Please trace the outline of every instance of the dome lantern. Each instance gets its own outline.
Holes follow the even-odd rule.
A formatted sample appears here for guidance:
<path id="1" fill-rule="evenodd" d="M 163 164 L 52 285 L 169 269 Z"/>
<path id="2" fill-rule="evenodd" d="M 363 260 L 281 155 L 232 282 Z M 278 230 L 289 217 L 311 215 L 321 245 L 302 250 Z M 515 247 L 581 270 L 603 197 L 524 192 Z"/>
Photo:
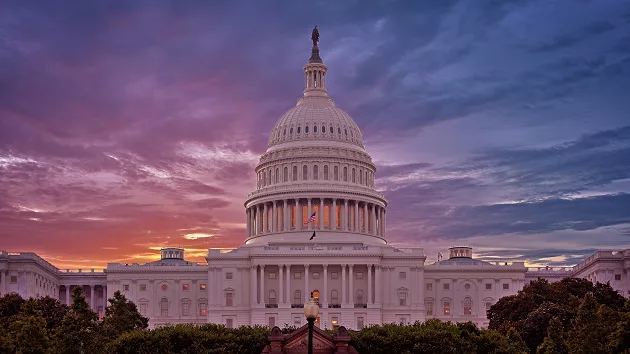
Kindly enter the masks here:
<path id="1" fill-rule="evenodd" d="M 305 82 L 304 97 L 314 96 L 327 96 L 326 86 L 325 85 L 327 68 L 320 56 L 318 44 L 319 38 L 319 33 L 316 25 L 312 33 L 312 39 L 313 43 L 311 56 L 306 66 L 304 66 Z"/>

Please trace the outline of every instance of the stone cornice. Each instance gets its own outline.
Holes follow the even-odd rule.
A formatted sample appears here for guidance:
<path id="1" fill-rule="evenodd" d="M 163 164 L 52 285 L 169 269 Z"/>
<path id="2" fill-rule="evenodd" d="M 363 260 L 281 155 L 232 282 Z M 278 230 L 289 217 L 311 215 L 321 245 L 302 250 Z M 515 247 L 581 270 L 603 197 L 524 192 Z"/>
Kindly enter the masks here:
<path id="1" fill-rule="evenodd" d="M 451 268 L 439 268 L 425 267 L 424 270 L 427 273 L 451 273 L 464 272 L 469 273 L 473 272 L 494 273 L 505 273 L 503 272 L 512 273 L 522 273 L 524 274 L 528 272 L 526 268 L 480 268 L 471 268 L 473 267 L 465 268 L 459 268 L 455 267 Z"/>

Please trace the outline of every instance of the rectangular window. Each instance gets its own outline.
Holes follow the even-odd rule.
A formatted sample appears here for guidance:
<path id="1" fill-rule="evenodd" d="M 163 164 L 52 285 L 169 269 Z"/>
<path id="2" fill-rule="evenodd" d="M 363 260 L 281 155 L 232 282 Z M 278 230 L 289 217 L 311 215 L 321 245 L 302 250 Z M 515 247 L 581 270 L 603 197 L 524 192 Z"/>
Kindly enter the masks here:
<path id="1" fill-rule="evenodd" d="M 504 283 L 503 286 L 503 290 L 509 290 L 509 283 Z"/>
<path id="2" fill-rule="evenodd" d="M 182 290 L 184 291 L 188 291 L 189 289 L 189 284 L 183 284 L 182 286 Z"/>
<path id="3" fill-rule="evenodd" d="M 485 302 L 485 306 L 486 312 L 486 314 L 488 310 L 489 311 L 492 305 L 492 303 L 490 302 Z"/>
<path id="4" fill-rule="evenodd" d="M 365 322 L 364 317 L 357 317 L 357 329 L 359 330 L 363 329 L 365 324 L 363 323 Z"/>
<path id="5" fill-rule="evenodd" d="M 129 286 L 128 284 L 124 284 L 123 287 L 123 291 L 129 291 Z"/>
<path id="6" fill-rule="evenodd" d="M 450 288 L 450 284 L 446 283 L 443 284 L 443 289 L 445 290 L 449 290 Z"/>
<path id="7" fill-rule="evenodd" d="M 226 328 L 233 328 L 233 319 L 229 318 L 227 319 L 226 320 Z"/>
<path id="8" fill-rule="evenodd" d="M 270 272 L 269 275 L 269 279 L 276 279 L 276 273 L 274 272 Z"/>
<path id="9" fill-rule="evenodd" d="M 275 317 L 269 317 L 268 321 L 268 325 L 270 329 L 271 328 L 275 327 Z"/>
<path id="10" fill-rule="evenodd" d="M 296 326 L 300 326 L 301 324 L 301 317 L 294 317 L 294 325 Z"/>
<path id="11" fill-rule="evenodd" d="M 338 272 L 332 272 L 330 273 L 331 275 L 331 279 L 338 279 Z"/>
<path id="12" fill-rule="evenodd" d="M 185 316 L 189 316 L 189 308 L 190 306 L 188 302 L 184 302 L 186 303 L 182 303 L 182 315 Z"/>
<path id="13" fill-rule="evenodd" d="M 620 275 L 622 274 L 615 274 L 615 279 L 616 281 L 620 281 L 622 276 Z"/>
<path id="14" fill-rule="evenodd" d="M 205 283 L 201 283 L 199 289 L 202 290 L 206 290 L 206 285 Z"/>
<path id="15" fill-rule="evenodd" d="M 140 284 L 140 291 L 146 291 L 146 284 Z"/>
<path id="16" fill-rule="evenodd" d="M 333 328 L 333 330 L 335 330 L 339 327 L 338 318 L 337 316 L 333 316 L 331 319 L 331 323 Z"/>
<path id="17" fill-rule="evenodd" d="M 206 316 L 207 314 L 207 304 L 205 302 L 201 302 L 200 304 L 199 302 L 199 314 L 202 316 Z"/>
<path id="18" fill-rule="evenodd" d="M 301 275 L 303 274 L 300 272 L 295 272 L 294 275 L 294 279 L 301 279 L 302 277 Z"/>
<path id="19" fill-rule="evenodd" d="M 233 306 L 233 294 L 231 293 L 226 293 L 226 306 L 230 307 Z"/>
<path id="20" fill-rule="evenodd" d="M 487 290 L 491 290 L 492 288 L 492 284 L 490 283 L 489 283 L 485 284 L 486 291 Z"/>
<path id="21" fill-rule="evenodd" d="M 426 315 L 429 316 L 433 316 L 433 302 L 426 302 L 425 305 Z"/>
<path id="22" fill-rule="evenodd" d="M 443 314 L 446 315 L 450 315 L 451 310 L 450 307 L 450 302 L 444 302 L 443 305 Z"/>
<path id="23" fill-rule="evenodd" d="M 139 311 L 142 316 L 145 316 L 146 314 L 147 308 L 147 304 L 145 303 L 140 303 L 139 306 Z"/>
<path id="24" fill-rule="evenodd" d="M 226 272 L 226 274 L 224 275 L 226 275 L 225 279 L 229 280 L 233 279 L 233 273 L 231 272 Z"/>
<path id="25" fill-rule="evenodd" d="M 313 272 L 313 279 L 319 279 L 320 275 L 320 273 L 318 272 Z"/>
<path id="26" fill-rule="evenodd" d="M 13 283 L 17 283 L 17 276 L 10 276 L 10 282 Z"/>
<path id="27" fill-rule="evenodd" d="M 363 273 L 361 272 L 356 272 L 356 279 L 363 279 Z"/>
<path id="28" fill-rule="evenodd" d="M 406 306 L 406 292 L 400 292 L 399 295 L 399 305 L 402 306 Z"/>
<path id="29" fill-rule="evenodd" d="M 427 283 L 426 286 L 426 290 L 431 291 L 432 291 L 432 283 Z"/>
<path id="30" fill-rule="evenodd" d="M 161 316 L 168 316 L 168 301 L 164 301 L 167 299 L 165 299 L 160 302 Z"/>
<path id="31" fill-rule="evenodd" d="M 406 279 L 406 272 L 399 272 L 399 279 Z"/>

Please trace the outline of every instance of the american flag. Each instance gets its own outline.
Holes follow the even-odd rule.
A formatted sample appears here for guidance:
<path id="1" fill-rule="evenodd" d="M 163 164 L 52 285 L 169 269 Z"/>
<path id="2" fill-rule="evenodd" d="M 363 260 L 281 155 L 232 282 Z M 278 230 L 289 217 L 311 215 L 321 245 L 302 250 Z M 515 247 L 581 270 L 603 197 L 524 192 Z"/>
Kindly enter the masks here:
<path id="1" fill-rule="evenodd" d="M 313 212 L 311 216 L 304 222 L 305 225 L 309 224 L 307 223 L 315 222 L 316 218 L 316 212 Z"/>

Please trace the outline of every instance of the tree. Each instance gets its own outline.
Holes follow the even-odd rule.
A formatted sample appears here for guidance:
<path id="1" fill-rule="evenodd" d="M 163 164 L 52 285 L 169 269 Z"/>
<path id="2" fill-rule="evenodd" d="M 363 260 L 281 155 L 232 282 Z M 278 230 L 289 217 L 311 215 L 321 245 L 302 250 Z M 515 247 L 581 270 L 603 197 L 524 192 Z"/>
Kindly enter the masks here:
<path id="1" fill-rule="evenodd" d="M 563 325 L 561 321 L 558 317 L 553 317 L 550 321 L 546 337 L 542 343 L 538 348 L 536 352 L 538 354 L 568 354 L 569 352 L 566 344 L 566 340 Z"/>
<path id="2" fill-rule="evenodd" d="M 132 302 L 127 300 L 125 296 L 118 291 L 116 291 L 113 296 L 108 301 L 110 305 L 106 308 L 104 320 L 103 321 L 103 329 L 108 338 L 113 339 L 124 333 L 136 330 L 146 329 L 148 326 L 148 318 L 142 316 L 138 311 L 136 305 Z"/>
<path id="3" fill-rule="evenodd" d="M 98 316 L 94 311 L 92 311 L 87 303 L 80 287 L 74 287 L 72 295 L 72 303 L 69 307 L 55 335 L 55 350 L 60 353 L 93 353 L 100 352 L 99 347 L 101 342 L 99 337 Z"/>
<path id="4" fill-rule="evenodd" d="M 536 352 L 536 349 L 541 345 L 543 341 L 548 335 L 548 329 L 550 322 L 553 318 L 564 319 L 563 325 L 567 325 L 571 322 L 568 319 L 567 312 L 563 306 L 548 301 L 543 303 L 536 309 L 530 313 L 522 324 L 520 329 L 520 333 L 526 344 L 531 352 Z"/>
<path id="5" fill-rule="evenodd" d="M 611 326 L 607 321 L 611 319 L 603 316 L 604 313 L 609 314 L 609 312 L 599 307 L 604 305 L 599 305 L 591 293 L 587 293 L 579 306 L 577 315 L 572 324 L 572 327 L 567 340 L 567 344 L 570 353 L 608 353 L 608 348 L 609 338 L 611 334 Z"/>
<path id="6" fill-rule="evenodd" d="M 35 309 L 33 302 L 25 302 L 20 313 L 11 321 L 9 329 L 9 336 L 13 349 L 16 353 L 27 354 L 32 354 L 47 353 L 49 348 L 50 341 L 46 327 L 46 322 L 39 310 Z"/>
<path id="7" fill-rule="evenodd" d="M 627 300 L 624 307 L 623 311 L 619 315 L 620 318 L 616 325 L 615 329 L 611 335 L 611 339 L 609 343 L 609 346 L 613 352 L 618 353 L 630 353 L 630 300 Z"/>
<path id="8" fill-rule="evenodd" d="M 27 303 L 31 303 L 34 309 L 41 312 L 41 314 L 45 320 L 49 331 L 59 327 L 69 308 L 64 304 L 63 304 L 58 300 L 47 296 L 42 298 L 32 299 L 32 298 L 27 300 Z"/>
<path id="9" fill-rule="evenodd" d="M 8 329 L 12 317 L 20 313 L 23 304 L 25 300 L 19 295 L 14 293 L 11 293 L 0 297 L 0 326 Z"/>

